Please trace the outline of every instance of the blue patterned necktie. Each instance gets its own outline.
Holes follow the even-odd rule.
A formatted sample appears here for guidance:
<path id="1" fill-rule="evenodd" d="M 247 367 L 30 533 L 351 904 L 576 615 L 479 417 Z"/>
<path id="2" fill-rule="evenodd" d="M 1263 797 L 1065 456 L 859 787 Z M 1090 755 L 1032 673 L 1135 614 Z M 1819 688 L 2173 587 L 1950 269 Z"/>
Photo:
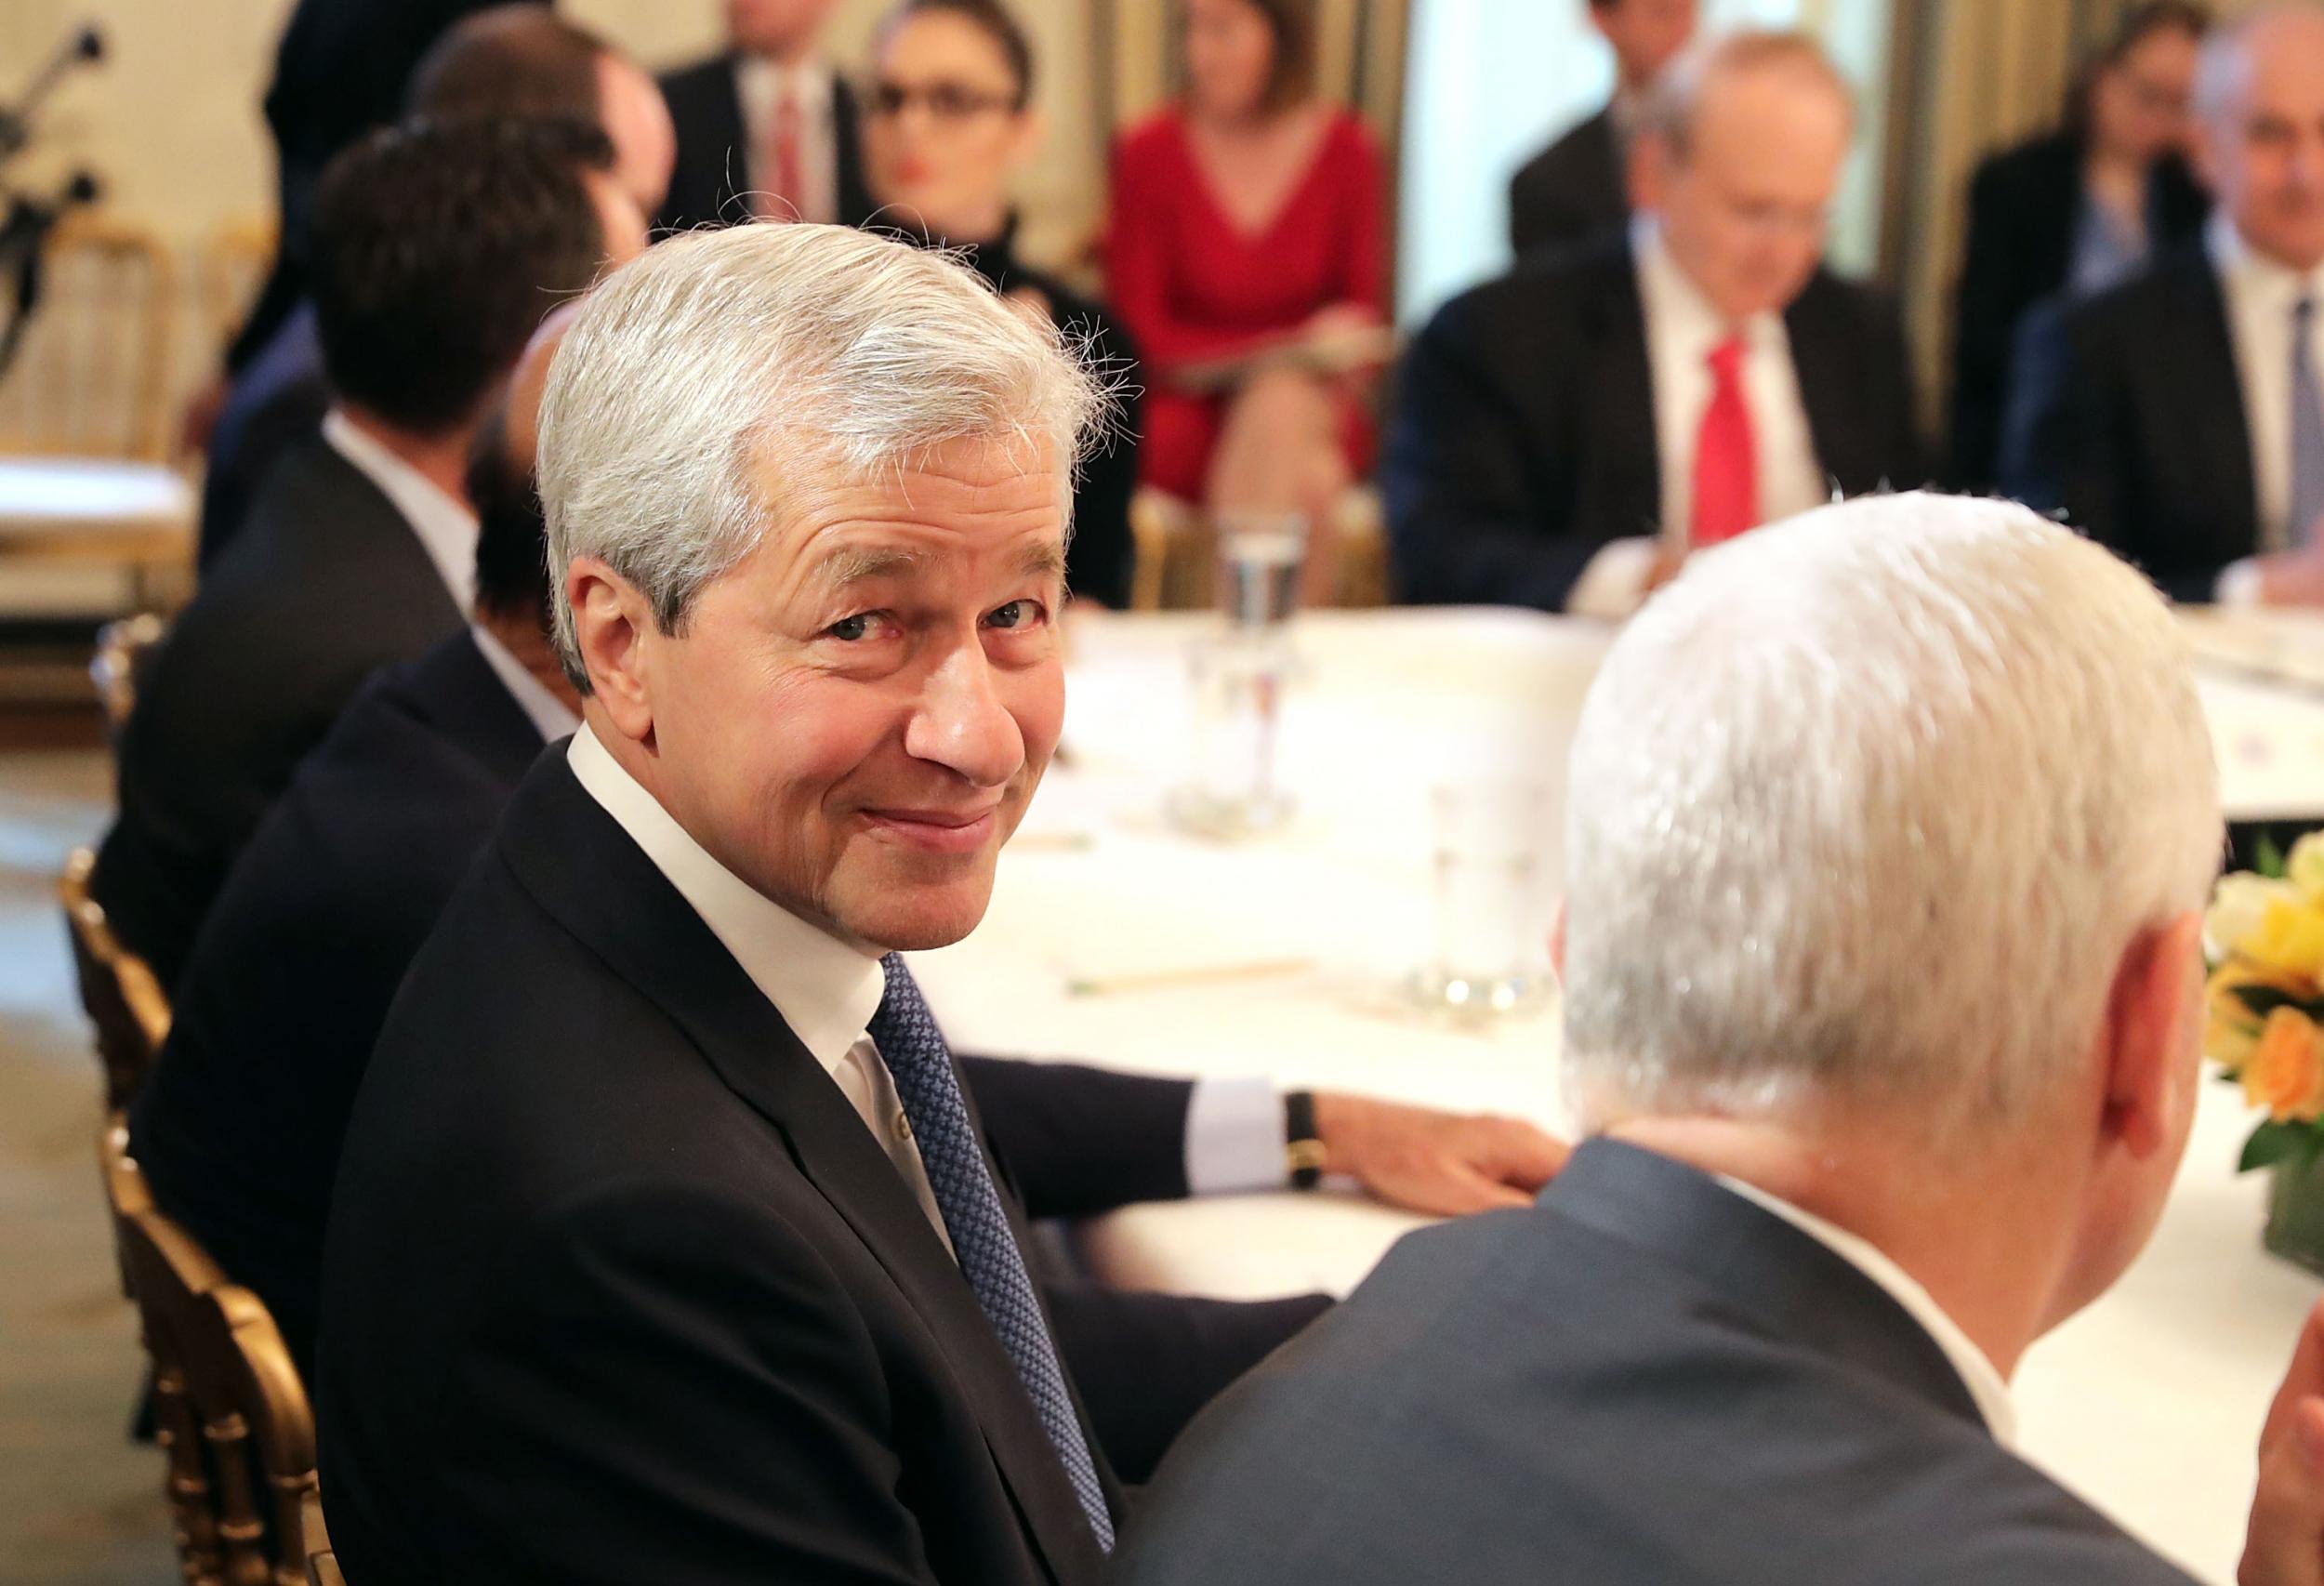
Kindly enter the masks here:
<path id="1" fill-rule="evenodd" d="M 2287 546 L 2295 549 L 2310 544 L 2319 517 L 2324 517 L 2324 382 L 2320 382 L 2313 348 L 2314 298 L 2304 296 L 2295 303 L 2292 313 L 2291 378 L 2291 394 L 2292 483 Z"/>
<path id="2" fill-rule="evenodd" d="M 963 1274 L 1020 1376 L 1103 1550 L 1111 1553 L 1115 1539 L 1110 1514 L 1035 1289 L 971 1123 L 946 1043 L 901 958 L 891 953 L 883 959 L 887 992 L 867 1030 L 890 1070 Z"/>

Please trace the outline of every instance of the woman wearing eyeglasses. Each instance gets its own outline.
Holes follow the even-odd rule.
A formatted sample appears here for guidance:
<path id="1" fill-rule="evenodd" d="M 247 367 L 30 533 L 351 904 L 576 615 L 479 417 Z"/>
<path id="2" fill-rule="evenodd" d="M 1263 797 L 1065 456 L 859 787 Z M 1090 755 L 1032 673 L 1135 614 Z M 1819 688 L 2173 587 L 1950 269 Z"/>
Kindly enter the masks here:
<path id="1" fill-rule="evenodd" d="M 2075 87 L 2064 129 L 1991 157 L 1979 167 L 1971 185 L 1963 271 L 1959 284 L 1952 443 L 1958 483 L 1964 489 L 1988 490 L 1996 478 L 2006 410 L 2013 343 L 2020 319 L 2033 304 L 2060 291 L 2078 297 L 2103 290 L 2140 270 L 2155 251 L 2199 231 L 2209 204 L 2184 160 L 2193 79 L 2209 13 L 2189 0 L 2152 0 L 2132 8 Z"/>
<path id="2" fill-rule="evenodd" d="M 1144 481 L 1214 513 L 1297 510 L 1319 522 L 1347 484 L 1368 468 L 1371 440 L 1365 389 L 1385 353 L 1387 270 L 1382 159 L 1360 122 L 1314 95 L 1314 0 L 1188 0 L 1183 8 L 1183 94 L 1174 105 L 1123 136 L 1116 151 L 1106 259 L 1111 297 L 1148 359 Z"/>
<path id="3" fill-rule="evenodd" d="M 1071 338 L 1089 341 L 1122 393 L 1124 406 L 1110 440 L 1084 462 L 1076 493 L 1074 535 L 1068 550 L 1068 582 L 1076 597 L 1120 607 L 1129 601 L 1131 554 L 1129 510 L 1137 473 L 1136 358 L 1133 349 L 1100 306 L 1016 258 L 1010 185 L 1039 148 L 1043 127 L 1030 105 L 1033 61 L 1027 35 L 997 0 L 905 0 L 890 12 L 876 37 L 872 79 L 866 91 L 864 136 L 867 178 L 880 206 L 871 224 L 923 244 L 961 249 L 968 263 L 1006 296 L 1050 317 Z"/>

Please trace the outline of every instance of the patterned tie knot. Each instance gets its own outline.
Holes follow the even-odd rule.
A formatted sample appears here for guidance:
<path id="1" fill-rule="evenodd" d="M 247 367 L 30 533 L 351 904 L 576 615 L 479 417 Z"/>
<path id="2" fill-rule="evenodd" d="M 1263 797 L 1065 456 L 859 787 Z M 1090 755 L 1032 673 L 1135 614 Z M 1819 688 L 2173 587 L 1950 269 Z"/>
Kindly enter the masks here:
<path id="1" fill-rule="evenodd" d="M 1710 350 L 1706 361 L 1716 380 L 1723 386 L 1736 383 L 1745 351 L 1745 341 L 1740 334 L 1728 336 Z"/>

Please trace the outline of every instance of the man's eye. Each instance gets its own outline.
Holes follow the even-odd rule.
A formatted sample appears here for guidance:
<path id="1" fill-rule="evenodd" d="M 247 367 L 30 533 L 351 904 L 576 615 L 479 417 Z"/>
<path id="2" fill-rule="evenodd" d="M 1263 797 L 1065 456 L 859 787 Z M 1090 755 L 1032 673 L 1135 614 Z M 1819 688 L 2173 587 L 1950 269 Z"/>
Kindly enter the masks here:
<path id="1" fill-rule="evenodd" d="M 1039 608 L 1038 603 L 1025 599 L 1006 603 L 990 614 L 987 620 L 991 626 L 1004 629 L 1011 629 L 1029 625 L 1037 620 Z"/>
<path id="2" fill-rule="evenodd" d="M 825 630 L 826 636 L 847 642 L 858 641 L 868 636 L 870 624 L 874 619 L 870 614 L 861 614 L 844 618 Z"/>

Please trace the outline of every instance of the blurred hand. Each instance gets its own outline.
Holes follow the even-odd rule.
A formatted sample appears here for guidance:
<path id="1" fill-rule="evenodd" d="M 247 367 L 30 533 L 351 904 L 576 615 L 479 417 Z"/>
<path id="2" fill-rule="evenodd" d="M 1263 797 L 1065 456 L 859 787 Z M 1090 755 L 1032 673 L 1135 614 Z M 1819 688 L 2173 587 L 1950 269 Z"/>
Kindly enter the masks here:
<path id="1" fill-rule="evenodd" d="M 1456 1215 L 1525 1204 L 1564 1167 L 1571 1147 L 1520 1119 L 1487 1116 L 1464 1116 L 1337 1092 L 1315 1094 L 1315 1126 L 1326 1151 L 1325 1172 L 1354 1176 L 1373 1196 L 1391 1204 L 1431 1214 Z"/>
<path id="2" fill-rule="evenodd" d="M 1666 544 L 1657 544 L 1654 559 L 1644 588 L 1644 594 L 1649 596 L 1677 576 L 1684 567 L 1687 552 Z"/>
<path id="3" fill-rule="evenodd" d="M 2270 1408 L 2260 1440 L 2258 1479 L 2238 1579 L 2242 1586 L 2324 1586 L 2324 1302 L 2320 1302 L 2305 1322 L 2289 1369 Z"/>
<path id="4" fill-rule="evenodd" d="M 1314 337 L 1328 337 L 1376 329 L 1382 324 L 1380 317 L 1372 308 L 1357 303 L 1344 302 L 1330 305 L 1315 312 L 1301 326 L 1301 335 Z"/>
<path id="5" fill-rule="evenodd" d="M 2262 602 L 2268 605 L 2324 606 L 2324 545 L 2313 544 L 2307 548 L 2269 554 L 2257 559 Z"/>

